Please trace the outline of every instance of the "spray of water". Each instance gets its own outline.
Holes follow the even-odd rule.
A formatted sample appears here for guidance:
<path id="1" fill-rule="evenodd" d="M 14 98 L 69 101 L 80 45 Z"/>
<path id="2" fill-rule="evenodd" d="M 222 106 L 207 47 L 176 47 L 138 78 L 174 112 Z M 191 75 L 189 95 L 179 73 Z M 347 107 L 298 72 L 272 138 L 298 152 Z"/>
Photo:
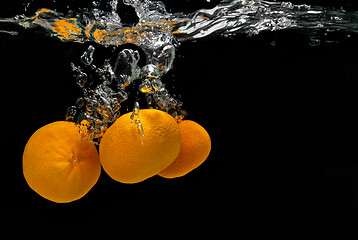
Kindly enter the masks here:
<path id="1" fill-rule="evenodd" d="M 332 30 L 341 30 L 356 33 L 358 32 L 358 12 L 348 12 L 344 10 L 329 9 L 318 6 L 313 6 L 304 4 L 300 5 L 295 5 L 289 2 L 251 1 L 241 6 L 241 1 L 231 1 L 231 2 L 219 5 L 211 9 L 202 9 L 190 15 L 190 20 L 186 21 L 178 28 L 176 32 L 181 40 L 189 40 L 206 37 L 215 34 L 227 35 L 241 33 L 245 33 L 250 35 L 257 34 L 264 30 L 273 31 L 287 29 L 306 29 L 317 30 L 321 29 Z"/>
<path id="2" fill-rule="evenodd" d="M 67 120 L 79 123 L 95 143 L 99 142 L 106 129 L 120 116 L 121 103 L 128 99 L 128 87 L 139 81 L 138 91 L 144 94 L 148 107 L 160 109 L 169 113 L 179 121 L 185 117 L 186 113 L 182 108 L 182 104 L 169 93 L 161 79 L 172 68 L 175 56 L 176 46 L 182 42 L 212 36 L 228 36 L 236 34 L 244 34 L 251 35 L 258 34 L 262 31 L 273 31 L 285 29 L 303 29 L 311 31 L 345 31 L 349 35 L 358 33 L 358 12 L 348 12 L 342 9 L 338 10 L 328 9 L 319 6 L 301 5 L 295 5 L 289 2 L 277 2 L 238 0 L 224 1 L 211 9 L 201 9 L 192 13 L 169 13 L 161 1 L 139 0 L 123 0 L 124 4 L 133 7 L 138 17 L 139 21 L 131 26 L 122 23 L 121 19 L 116 10 L 118 4 L 118 0 L 110 0 L 109 4 L 111 11 L 107 12 L 98 8 L 100 4 L 94 0 L 92 9 L 84 9 L 78 12 L 72 10 L 65 14 L 48 9 L 39 9 L 33 16 L 18 15 L 12 18 L 0 19 L 0 23 L 16 24 L 28 29 L 35 28 L 42 28 L 46 34 L 62 41 L 68 41 L 80 43 L 91 42 L 108 47 L 116 47 L 128 43 L 136 45 L 144 51 L 146 64 L 142 67 L 137 66 L 141 56 L 137 50 L 129 49 L 122 50 L 114 58 L 114 65 L 111 57 L 105 60 L 101 66 L 96 66 L 93 62 L 95 47 L 91 44 L 81 57 L 81 64 L 70 63 L 77 83 L 83 91 L 83 95 L 77 100 L 76 105 L 68 108 L 66 116 Z M 144 135 L 141 124 L 136 117 L 139 113 L 139 106 L 135 105 L 133 112 L 132 121 L 137 124 L 139 134 Z M 88 84 L 89 76 L 100 80 L 98 85 L 94 87 Z M 12 34 L 17 34 L 13 31 L 2 31 Z"/>

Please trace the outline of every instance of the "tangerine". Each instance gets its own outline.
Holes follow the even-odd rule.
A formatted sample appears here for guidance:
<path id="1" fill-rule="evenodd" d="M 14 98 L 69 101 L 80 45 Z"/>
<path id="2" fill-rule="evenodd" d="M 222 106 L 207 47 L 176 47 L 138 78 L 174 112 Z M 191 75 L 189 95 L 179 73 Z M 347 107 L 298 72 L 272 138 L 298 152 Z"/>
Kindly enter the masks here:
<path id="1" fill-rule="evenodd" d="M 43 197 L 54 202 L 61 203 L 67 203 L 81 198 L 94 186 L 99 178 L 101 171 L 101 167 L 96 147 L 80 134 L 79 129 L 74 123 L 65 121 L 57 121 L 42 127 L 35 132 L 28 141 L 25 147 L 23 155 L 23 173 L 26 181 L 33 190 Z"/>
<path id="2" fill-rule="evenodd" d="M 118 118 L 114 124 L 108 128 L 103 136 L 99 146 L 99 151 L 100 161 L 105 172 L 112 178 L 117 181 L 124 183 L 137 183 L 155 175 L 170 165 L 175 159 L 179 152 L 181 144 L 181 136 L 178 124 L 172 116 L 165 112 L 153 109 L 143 109 L 136 113 L 139 114 L 137 121 L 133 121 L 130 113 L 125 114 Z M 139 121 L 141 125 L 138 125 Z"/>
<path id="3" fill-rule="evenodd" d="M 190 172 L 201 165 L 205 161 L 209 155 L 211 150 L 211 140 L 209 135 L 205 129 L 202 126 L 195 122 L 190 120 L 184 120 L 178 124 L 180 129 L 182 140 L 181 148 L 179 154 L 173 163 L 165 169 L 158 174 L 159 175 L 165 178 L 174 178 L 183 176 Z"/>

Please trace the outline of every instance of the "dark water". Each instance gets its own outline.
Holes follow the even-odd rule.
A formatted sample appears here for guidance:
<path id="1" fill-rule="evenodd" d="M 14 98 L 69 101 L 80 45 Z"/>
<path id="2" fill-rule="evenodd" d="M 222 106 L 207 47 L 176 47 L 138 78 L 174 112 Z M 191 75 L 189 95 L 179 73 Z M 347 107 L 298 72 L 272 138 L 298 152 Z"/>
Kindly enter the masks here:
<path id="1" fill-rule="evenodd" d="M 96 49 L 95 64 L 100 64 L 112 54 L 116 54 L 125 47 L 119 47 L 115 51 L 95 43 L 62 42 L 57 39 L 44 36 L 42 29 L 26 30 L 19 26 L 6 30 L 17 31 L 18 35 L 0 34 L 0 45 L 4 61 L 1 65 L 2 75 L 2 122 L 4 129 L 2 190 L 6 217 L 9 225 L 22 223 L 69 227 L 84 224 L 96 225 L 98 221 L 103 223 L 114 216 L 122 216 L 113 225 L 135 223 L 139 216 L 146 221 L 156 218 L 158 225 L 174 227 L 167 219 L 186 217 L 188 226 L 203 220 L 209 227 L 224 222 L 231 222 L 233 216 L 245 223 L 239 226 L 248 232 L 257 228 L 274 230 L 271 226 L 283 225 L 287 229 L 296 228 L 298 221 L 316 227 L 319 222 L 335 222 L 356 214 L 358 209 L 358 163 L 350 153 L 353 148 L 356 93 L 354 82 L 358 79 L 357 38 L 354 32 L 299 29 L 295 28 L 276 31 L 264 31 L 252 36 L 244 33 L 228 36 L 217 36 L 182 42 L 177 49 L 172 69 L 162 77 L 168 91 L 182 102 L 188 114 L 187 119 L 192 119 L 205 127 L 211 136 L 213 147 L 210 157 L 199 169 L 180 179 L 168 180 L 155 177 L 137 185 L 125 185 L 112 181 L 103 171 L 99 183 L 82 199 L 69 205 L 58 205 L 41 198 L 28 187 L 22 176 L 21 163 L 22 152 L 27 140 L 36 129 L 50 122 L 64 119 L 67 108 L 72 105 L 82 93 L 75 80 L 70 66 L 71 62 L 80 64 L 80 58 L 91 43 Z M 1 18 L 7 18 L 24 13 L 30 16 L 39 8 L 45 7 L 66 13 L 67 3 L 75 8 L 82 5 L 76 0 L 68 3 L 32 2 L 26 12 L 20 2 L 13 1 L 1 9 Z M 163 0 L 169 12 L 193 12 L 199 9 L 216 7 L 219 1 L 185 1 L 185 5 Z M 358 7 L 354 1 L 297 1 L 293 4 L 309 4 L 331 9 L 357 11 Z M 127 12 L 123 13 L 127 22 L 135 23 L 136 17 L 130 7 L 126 6 Z M 121 109 L 132 108 L 133 102 L 129 101 Z M 137 50 L 144 56 L 143 50 L 136 46 L 125 46 Z M 136 88 L 129 92 L 135 98 Z M 66 224 L 59 219 L 67 218 Z M 273 216 L 279 219 L 273 222 Z"/>

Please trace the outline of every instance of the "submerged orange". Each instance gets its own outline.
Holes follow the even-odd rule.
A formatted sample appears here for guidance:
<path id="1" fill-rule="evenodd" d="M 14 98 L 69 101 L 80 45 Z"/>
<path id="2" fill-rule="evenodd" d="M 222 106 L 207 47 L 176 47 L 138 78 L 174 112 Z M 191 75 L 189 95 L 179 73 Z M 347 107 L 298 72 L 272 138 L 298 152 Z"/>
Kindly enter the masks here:
<path id="1" fill-rule="evenodd" d="M 205 129 L 202 126 L 195 122 L 190 120 L 185 120 L 179 123 L 182 140 L 181 148 L 179 154 L 174 162 L 168 167 L 162 171 L 157 175 L 167 178 L 174 178 L 183 176 L 190 172 L 202 164 L 207 158 L 211 150 L 211 140 L 209 135 Z"/>
<path id="2" fill-rule="evenodd" d="M 25 147 L 23 155 L 23 172 L 25 179 L 30 187 L 41 196 L 49 200 L 59 203 L 64 203 L 76 200 L 84 196 L 96 183 L 101 173 L 101 167 L 95 146 L 79 133 L 79 129 L 74 123 L 65 121 L 58 121 L 47 125 L 37 130 L 29 139 Z"/>
<path id="3" fill-rule="evenodd" d="M 131 113 L 124 114 L 111 126 L 107 130 L 103 136 L 99 148 L 100 161 L 105 172 L 112 178 L 117 181 L 124 183 L 137 183 L 155 175 L 170 165 L 175 159 L 179 152 L 181 144 L 181 136 L 178 124 L 172 116 L 165 112 L 153 109 L 143 109 L 139 111 L 138 120 L 140 121 L 141 127 L 137 123 L 132 121 Z"/>

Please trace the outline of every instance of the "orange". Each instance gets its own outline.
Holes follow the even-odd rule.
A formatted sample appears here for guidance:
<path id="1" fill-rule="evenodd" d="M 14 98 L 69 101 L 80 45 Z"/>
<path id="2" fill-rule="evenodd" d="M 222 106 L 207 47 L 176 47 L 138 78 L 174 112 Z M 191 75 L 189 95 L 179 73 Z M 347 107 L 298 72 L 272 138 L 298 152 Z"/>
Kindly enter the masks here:
<path id="1" fill-rule="evenodd" d="M 178 124 L 172 116 L 165 112 L 153 109 L 143 109 L 139 111 L 138 119 L 143 127 L 144 137 L 136 121 L 132 121 L 130 112 L 119 117 L 114 124 L 108 128 L 103 136 L 99 146 L 99 151 L 100 161 L 105 172 L 112 178 L 117 181 L 124 183 L 135 183 L 140 182 L 150 177 L 155 175 L 170 165 L 175 159 L 179 152 L 181 144 L 181 136 Z"/>
<path id="2" fill-rule="evenodd" d="M 36 192 L 43 197 L 54 202 L 61 203 L 67 203 L 78 199 L 84 196 L 95 184 L 100 176 L 101 168 L 96 147 L 79 133 L 79 129 L 73 122 L 59 121 L 47 125 L 37 130 L 29 139 L 25 147 L 23 155 L 23 172 L 25 179 L 30 187 Z"/>
<path id="3" fill-rule="evenodd" d="M 190 172 L 202 164 L 207 158 L 211 150 L 211 140 L 209 135 L 205 129 L 202 126 L 195 122 L 190 120 L 185 120 L 181 122 L 180 121 L 179 126 L 182 138 L 181 149 L 176 159 L 170 166 L 159 173 L 160 176 L 167 178 L 174 178 L 183 176 Z"/>

